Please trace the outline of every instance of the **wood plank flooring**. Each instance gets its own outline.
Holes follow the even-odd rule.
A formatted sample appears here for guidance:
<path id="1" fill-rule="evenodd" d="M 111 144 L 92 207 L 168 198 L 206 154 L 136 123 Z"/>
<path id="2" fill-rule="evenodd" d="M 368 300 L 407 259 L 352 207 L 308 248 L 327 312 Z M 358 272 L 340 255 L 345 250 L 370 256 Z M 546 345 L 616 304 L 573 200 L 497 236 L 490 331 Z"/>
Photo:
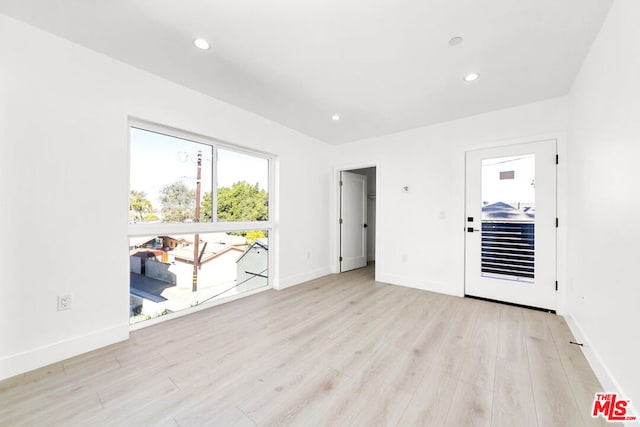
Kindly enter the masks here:
<path id="1" fill-rule="evenodd" d="M 374 282 L 372 267 L 338 275 L 333 275 L 282 291 L 272 290 L 133 332 L 129 340 L 0 382 L 0 426 L 257 426 L 289 425 L 302 426 L 563 426 L 606 425 L 602 420 L 589 417 L 594 393 L 602 389 L 579 349 L 567 342 L 573 338 L 561 316 L 471 299 L 459 298 Z"/>

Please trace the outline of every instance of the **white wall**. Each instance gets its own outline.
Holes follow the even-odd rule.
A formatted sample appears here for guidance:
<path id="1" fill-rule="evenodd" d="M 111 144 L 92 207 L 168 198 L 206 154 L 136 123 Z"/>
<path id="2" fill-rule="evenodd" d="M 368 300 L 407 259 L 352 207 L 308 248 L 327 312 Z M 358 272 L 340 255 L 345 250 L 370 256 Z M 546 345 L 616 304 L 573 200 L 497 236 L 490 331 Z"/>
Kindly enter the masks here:
<path id="1" fill-rule="evenodd" d="M 558 138 L 562 156 L 567 122 L 567 99 L 563 97 L 542 102 L 494 112 L 432 126 L 339 146 L 333 148 L 334 181 L 332 203 L 335 208 L 338 170 L 362 164 L 376 164 L 378 181 L 376 192 L 377 215 L 376 280 L 456 295 L 464 295 L 464 151 L 466 147 L 506 143 L 526 142 L 544 137 Z M 337 259 L 337 227 L 332 227 L 332 259 Z M 404 185 L 410 186 L 407 194 L 401 190 Z M 565 181 L 560 176 L 560 186 Z"/>
<path id="2" fill-rule="evenodd" d="M 121 63 L 0 15 L 0 105 L 1 169 L 0 195 L 2 199 L 0 230 L 4 244 L 0 256 L 0 379 L 8 377 L 127 337 L 129 308 L 128 221 L 128 115 L 279 155 L 277 165 L 278 233 L 269 237 L 277 256 L 275 285 L 282 287 L 328 273 L 328 212 L 330 177 L 326 145 L 275 123 Z M 73 310 L 56 312 L 56 295 L 73 293 Z M 93 269 L 96 252 L 111 269 L 97 273 Z"/>
<path id="3" fill-rule="evenodd" d="M 604 387 L 611 391 L 621 391 L 640 408 L 640 283 L 638 271 L 640 260 L 640 189 L 640 171 L 639 166 L 640 150 L 640 3 L 635 0 L 616 0 L 570 92 L 570 135 L 569 142 L 570 170 L 569 174 L 570 208 L 568 249 L 569 257 L 569 286 L 568 306 L 575 329 L 585 342 L 585 352 L 596 369 L 601 368 L 600 377 Z"/>

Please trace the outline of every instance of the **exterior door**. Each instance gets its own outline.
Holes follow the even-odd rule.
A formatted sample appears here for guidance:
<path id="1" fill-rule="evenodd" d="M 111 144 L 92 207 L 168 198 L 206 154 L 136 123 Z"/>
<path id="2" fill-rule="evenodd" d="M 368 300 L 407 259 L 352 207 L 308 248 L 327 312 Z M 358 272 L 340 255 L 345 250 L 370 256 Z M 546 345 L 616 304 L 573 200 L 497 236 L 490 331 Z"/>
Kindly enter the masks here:
<path id="1" fill-rule="evenodd" d="M 466 152 L 465 294 L 485 298 L 552 310 L 556 308 L 556 140 L 537 142 L 470 151 Z"/>
<path id="2" fill-rule="evenodd" d="M 343 272 L 366 266 L 367 262 L 367 176 L 341 171 L 340 190 L 340 267 L 340 271 Z"/>

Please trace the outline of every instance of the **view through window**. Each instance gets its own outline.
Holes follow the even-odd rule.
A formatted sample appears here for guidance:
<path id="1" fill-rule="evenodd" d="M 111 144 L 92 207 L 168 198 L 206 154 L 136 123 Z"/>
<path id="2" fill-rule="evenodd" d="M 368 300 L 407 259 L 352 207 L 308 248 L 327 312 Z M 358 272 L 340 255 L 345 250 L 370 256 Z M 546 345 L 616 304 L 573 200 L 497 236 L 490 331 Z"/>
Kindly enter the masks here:
<path id="1" fill-rule="evenodd" d="M 482 226 L 481 267 L 482 276 L 525 283 L 533 283 L 535 276 L 535 154 L 524 155 L 482 160 Z"/>
<path id="2" fill-rule="evenodd" d="M 201 304 L 268 287 L 269 253 L 269 178 L 270 158 L 200 138 L 147 130 L 140 127 L 130 127 L 129 257 L 130 261 L 130 318 L 132 323 L 196 306 Z"/>

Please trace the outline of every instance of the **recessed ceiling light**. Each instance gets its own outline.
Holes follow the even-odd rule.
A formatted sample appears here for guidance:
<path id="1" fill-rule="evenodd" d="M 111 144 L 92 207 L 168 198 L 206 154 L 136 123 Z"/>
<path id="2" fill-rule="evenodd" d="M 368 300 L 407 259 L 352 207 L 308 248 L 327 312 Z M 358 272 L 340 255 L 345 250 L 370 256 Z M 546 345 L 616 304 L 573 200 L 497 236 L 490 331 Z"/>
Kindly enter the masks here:
<path id="1" fill-rule="evenodd" d="M 460 44 L 463 40 L 463 38 L 459 36 L 457 36 L 452 38 L 451 38 L 448 43 L 451 46 L 455 46 Z"/>
<path id="2" fill-rule="evenodd" d="M 469 82 L 477 80 L 479 78 L 479 74 L 475 73 L 468 73 L 464 78 L 465 81 Z"/>
<path id="3" fill-rule="evenodd" d="M 331 117 L 332 120 L 335 121 L 339 121 L 341 119 L 340 115 L 337 114 L 333 114 Z"/>
<path id="4" fill-rule="evenodd" d="M 209 49 L 210 47 L 209 43 L 204 39 L 200 38 L 198 38 L 193 41 L 193 42 L 196 47 L 200 49 L 205 50 Z"/>

